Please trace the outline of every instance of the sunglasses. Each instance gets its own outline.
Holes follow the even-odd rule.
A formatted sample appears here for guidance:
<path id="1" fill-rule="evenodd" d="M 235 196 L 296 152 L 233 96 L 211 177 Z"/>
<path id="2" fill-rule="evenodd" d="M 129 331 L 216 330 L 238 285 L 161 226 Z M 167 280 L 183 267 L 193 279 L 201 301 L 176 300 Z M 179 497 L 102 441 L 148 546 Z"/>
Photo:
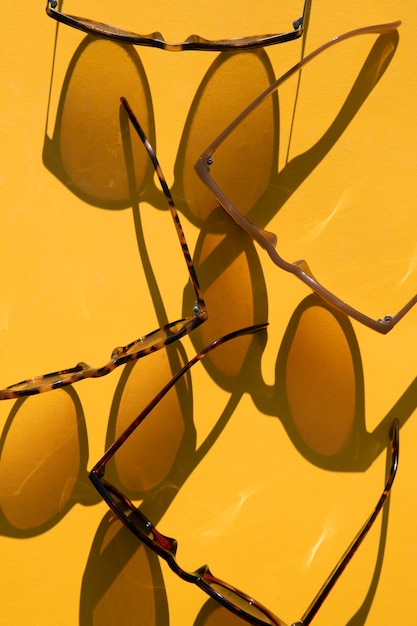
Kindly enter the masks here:
<path id="1" fill-rule="evenodd" d="M 221 168 L 218 164 L 216 172 L 216 152 L 223 145 L 227 149 L 227 140 L 237 128 L 242 127 L 249 116 L 269 97 L 276 97 L 278 88 L 316 57 L 338 43 L 359 35 L 372 34 L 382 35 L 391 33 L 397 29 L 401 22 L 397 21 L 392 23 L 373 25 L 353 30 L 334 38 L 307 55 L 267 88 L 230 123 L 217 137 L 202 154 L 195 165 L 197 173 L 223 208 L 239 226 L 267 252 L 273 262 L 280 268 L 293 274 L 307 285 L 326 302 L 366 326 L 383 334 L 388 333 L 417 302 L 417 294 L 394 315 L 386 315 L 377 319 L 352 306 L 323 285 L 315 276 L 306 260 L 300 260 L 293 262 L 284 259 L 277 250 L 277 235 L 253 224 L 244 214 L 247 210 L 239 210 L 240 203 L 244 204 L 245 189 L 237 189 L 233 181 L 225 180 L 218 181 L 221 176 Z M 237 203 L 230 198 L 237 195 L 243 199 Z"/>
<path id="2" fill-rule="evenodd" d="M 251 624 L 263 626 L 285 626 L 284 622 L 251 597 L 215 576 L 206 565 L 193 572 L 183 570 L 176 560 L 177 541 L 160 533 L 151 522 L 120 489 L 109 483 L 105 478 L 106 469 L 109 462 L 140 426 L 142 430 L 135 433 L 139 440 L 141 436 L 145 439 L 152 433 L 160 438 L 161 444 L 156 447 L 140 441 L 136 449 L 135 457 L 140 464 L 138 471 L 143 475 L 137 477 L 138 481 L 148 484 L 152 481 L 152 466 L 158 465 L 158 458 L 163 466 L 169 454 L 170 441 L 173 435 L 163 431 L 172 430 L 172 423 L 165 420 L 165 427 L 161 429 L 159 419 L 165 419 L 158 415 L 158 405 L 184 376 L 208 354 L 230 342 L 236 342 L 239 337 L 256 333 L 265 328 L 266 324 L 249 327 L 230 333 L 211 343 L 184 365 L 109 448 L 90 472 L 90 480 L 117 518 L 134 534 L 152 550 L 165 560 L 174 573 L 187 582 L 193 583 L 227 609 Z M 394 420 L 390 429 L 391 457 L 390 467 L 384 489 L 373 511 L 353 540 L 300 620 L 292 626 L 308 626 L 368 533 L 387 500 L 397 471 L 399 451 L 399 427 L 398 420 Z M 160 492 L 162 483 L 154 481 L 153 486 Z M 165 470 L 165 482 L 170 485 L 172 481 Z M 154 471 L 159 472 L 160 468 L 154 467 Z M 163 438 L 167 440 L 164 445 Z"/>
<path id="3" fill-rule="evenodd" d="M 248 49 L 269 46 L 295 40 L 302 36 L 304 19 L 308 0 L 304 2 L 303 16 L 293 21 L 293 29 L 284 33 L 248 36 L 230 39 L 210 40 L 195 34 L 190 35 L 185 41 L 178 43 L 167 42 L 159 31 L 146 35 L 138 34 L 90 19 L 71 15 L 60 12 L 57 8 L 58 4 L 57 0 L 47 0 L 46 11 L 48 16 L 62 23 L 87 33 L 128 44 L 152 47 L 174 52 L 191 50 L 212 51 L 218 51 Z"/>
<path id="4" fill-rule="evenodd" d="M 160 183 L 172 217 L 181 248 L 187 267 L 191 284 L 195 295 L 195 302 L 193 306 L 193 315 L 179 319 L 147 334 L 124 346 L 113 348 L 109 362 L 99 367 L 94 367 L 82 361 L 73 367 L 31 378 L 12 385 L 0 391 L 0 400 L 19 398 L 48 391 L 70 385 L 87 378 L 95 378 L 105 376 L 121 365 L 137 360 L 165 347 L 190 333 L 208 319 L 205 303 L 177 210 L 169 188 L 154 151 L 143 130 L 125 98 L 120 99 L 134 129 L 139 136 L 148 154 Z"/>

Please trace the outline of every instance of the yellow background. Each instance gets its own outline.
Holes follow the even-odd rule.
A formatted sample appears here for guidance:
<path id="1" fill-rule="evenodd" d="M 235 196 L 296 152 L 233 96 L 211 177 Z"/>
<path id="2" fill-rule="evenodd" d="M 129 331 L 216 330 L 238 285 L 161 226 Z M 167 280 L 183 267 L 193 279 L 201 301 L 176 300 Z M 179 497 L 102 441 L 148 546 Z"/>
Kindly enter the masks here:
<path id="1" fill-rule="evenodd" d="M 193 416 L 199 446 L 220 418 L 229 416 L 223 430 L 182 486 L 161 521 L 161 531 L 179 539 L 178 562 L 190 571 L 207 561 L 215 574 L 251 594 L 289 624 L 298 619 L 377 500 L 384 483 L 388 429 L 393 417 L 400 419 L 400 465 L 387 516 L 380 519 L 314 621 L 321 626 L 409 623 L 416 611 L 414 565 L 417 555 L 417 526 L 415 484 L 417 310 L 413 310 L 385 337 L 321 308 L 302 283 L 273 265 L 262 250 L 251 247 L 247 257 L 255 259 L 255 284 L 248 285 L 247 269 L 218 261 L 204 272 L 209 319 L 202 335 L 207 340 L 247 322 L 254 306 L 256 322 L 269 320 L 268 338 L 261 354 L 254 348 L 255 372 L 223 385 L 199 364 L 193 376 Z M 120 207 L 79 196 L 56 177 L 56 151 L 47 167 L 41 153 L 54 131 L 63 82 L 70 62 L 85 35 L 47 19 L 41 2 L 25 1 L 16 6 L 9 3 L 2 9 L 1 142 L 2 224 L 0 231 L 0 385 L 4 387 L 22 379 L 86 361 L 94 365 L 106 362 L 114 345 L 122 345 L 182 313 L 186 272 L 163 200 L 155 207 L 150 198 Z M 290 131 L 296 86 L 285 88 L 280 106 L 280 169 L 315 147 L 307 161 L 307 173 L 281 211 L 287 230 L 280 229 L 281 212 L 266 225 L 276 233 L 283 252 L 296 231 L 302 243 L 317 242 L 323 255 L 323 276 L 353 268 L 348 285 L 369 307 L 376 302 L 375 318 L 391 311 L 415 293 L 416 235 L 416 138 L 415 4 L 412 0 L 339 3 L 313 1 L 305 39 L 265 50 L 276 77 L 316 46 L 352 28 L 400 19 L 399 41 L 387 69 L 334 146 L 319 148 L 377 38 L 373 35 L 351 40 L 317 62 L 316 68 L 302 74 L 291 138 Z M 19 530 L 2 523 L 1 623 L 13 625 L 75 626 L 124 624 L 194 626 L 207 597 L 177 577 L 161 561 L 162 579 L 156 578 L 157 596 L 166 594 L 168 608 L 155 618 L 148 604 L 150 579 L 143 548 L 110 518 L 85 478 L 86 471 L 103 454 L 111 405 L 122 373 L 117 371 L 104 378 L 77 383 L 70 395 L 62 391 L 27 401 L 27 412 L 15 410 L 12 401 L 1 402 L 2 443 L 1 506 L 21 478 L 28 521 L 36 507 L 60 506 L 49 502 L 62 461 L 60 438 L 68 403 L 75 402 L 85 415 L 80 478 L 69 507 L 44 527 Z M 95 6 L 66 1 L 64 10 L 143 32 L 161 30 L 166 39 L 181 40 L 193 31 L 213 38 L 282 30 L 301 10 L 294 2 L 163 2 L 150 6 L 104 0 Z M 180 190 L 178 149 L 193 99 L 218 53 L 170 53 L 153 49 L 138 49 L 152 98 L 152 110 L 142 112 L 154 120 L 157 154 L 169 184 Z M 211 128 L 221 129 L 234 102 L 244 103 L 256 95 L 257 75 L 245 75 L 243 63 L 231 65 L 229 78 L 207 106 L 200 133 L 210 141 Z M 116 54 L 111 65 L 103 62 L 100 90 L 84 75 L 85 98 L 101 116 L 104 98 L 137 97 L 130 75 L 118 71 Z M 162 301 L 153 300 L 138 243 L 139 213 L 150 262 Z M 201 227 L 185 212 L 180 214 L 191 251 L 199 247 Z M 114 135 L 104 127 L 91 154 L 99 158 Z M 233 224 L 228 237 L 237 248 L 250 245 Z M 87 161 L 81 178 L 88 183 L 88 166 L 101 186 L 100 164 Z M 377 294 L 361 288 L 364 275 L 374 277 Z M 188 358 L 196 351 L 190 338 L 182 341 Z M 135 380 L 138 413 L 142 379 Z M 73 144 L 75 162 L 86 149 Z M 344 454 L 343 444 L 353 431 L 352 444 Z M 209 287 L 217 272 L 226 277 Z M 251 162 L 250 150 L 241 154 L 242 161 Z M 352 266 L 359 242 L 365 245 Z"/>

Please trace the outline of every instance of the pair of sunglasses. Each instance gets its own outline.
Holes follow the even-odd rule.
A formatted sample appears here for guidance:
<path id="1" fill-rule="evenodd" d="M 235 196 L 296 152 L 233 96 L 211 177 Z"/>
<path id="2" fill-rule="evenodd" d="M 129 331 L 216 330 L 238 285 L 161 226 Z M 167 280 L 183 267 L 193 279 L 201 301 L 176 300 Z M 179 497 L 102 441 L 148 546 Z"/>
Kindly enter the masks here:
<path id="1" fill-rule="evenodd" d="M 48 16 L 62 23 L 86 33 L 109 39 L 123 43 L 157 48 L 172 52 L 192 50 L 199 51 L 218 51 L 250 49 L 269 46 L 295 40 L 302 36 L 304 19 L 308 0 L 305 1 L 302 16 L 293 21 L 293 29 L 284 33 L 247 36 L 230 39 L 210 40 L 195 34 L 190 35 L 182 42 L 167 42 L 159 31 L 144 35 L 125 30 L 90 19 L 59 12 L 57 0 L 47 0 L 46 11 Z"/>
<path id="2" fill-rule="evenodd" d="M 105 376 L 118 367 L 129 362 L 135 361 L 167 346 L 190 333 L 208 319 L 206 307 L 192 259 L 177 210 L 169 188 L 153 148 L 125 98 L 121 98 L 121 102 L 129 117 L 130 121 L 141 140 L 151 161 L 158 178 L 170 211 L 178 238 L 188 271 L 189 277 L 195 296 L 192 315 L 177 320 L 138 338 L 127 345 L 114 348 L 107 363 L 98 367 L 94 367 L 84 362 L 80 362 L 76 366 L 27 379 L 0 390 L 0 400 L 14 399 L 49 391 L 66 386 L 87 378 L 95 378 Z"/>
<path id="3" fill-rule="evenodd" d="M 112 472 L 112 459 L 117 466 L 117 453 L 135 432 L 138 439 L 134 443 L 140 443 L 142 429 L 142 439 L 149 437 L 151 432 L 161 442 L 159 450 L 153 447 L 136 454 L 140 474 L 151 479 L 151 474 L 161 470 L 152 469 L 160 456 L 162 466 L 165 464 L 165 456 L 169 457 L 170 442 L 173 433 L 161 432 L 160 418 L 164 422 L 166 431 L 172 430 L 172 414 L 168 421 L 159 415 L 158 409 L 164 414 L 165 409 L 160 403 L 194 366 L 216 350 L 230 342 L 229 349 L 233 350 L 235 342 L 241 337 L 257 333 L 268 326 L 264 324 L 240 329 L 212 342 L 184 365 L 114 442 L 90 471 L 90 480 L 116 517 L 140 540 L 167 562 L 172 571 L 185 581 L 194 584 L 224 607 L 250 624 L 262 626 L 285 626 L 284 622 L 252 597 L 215 576 L 206 564 L 192 572 L 184 570 L 178 563 L 176 557 L 178 544 L 176 540 L 161 533 L 126 494 L 106 480 L 106 469 Z M 302 617 L 291 626 L 308 626 L 311 622 L 373 525 L 388 498 L 397 471 L 399 451 L 399 427 L 398 420 L 394 420 L 390 431 L 391 453 L 390 467 L 384 489 L 373 511 L 354 538 Z M 169 476 L 153 487 L 159 490 L 163 488 L 164 481 L 171 486 Z"/>
<path id="4" fill-rule="evenodd" d="M 197 173 L 214 195 L 221 206 L 242 229 L 265 250 L 273 262 L 282 269 L 293 274 L 329 304 L 366 326 L 383 334 L 388 333 L 406 314 L 417 302 L 417 294 L 395 314 L 384 315 L 377 319 L 360 310 L 336 295 L 318 280 L 306 260 L 289 261 L 280 254 L 277 248 L 278 236 L 274 233 L 257 226 L 246 217 L 244 209 L 232 199 L 234 195 L 240 196 L 239 201 L 244 205 L 245 190 L 241 188 L 236 192 L 236 183 L 222 179 L 221 165 L 216 162 L 216 153 L 222 146 L 227 152 L 227 142 L 229 137 L 248 120 L 261 104 L 269 98 L 277 97 L 277 90 L 291 77 L 301 70 L 314 59 L 337 44 L 354 37 L 370 34 L 387 35 L 396 31 L 402 22 L 398 21 L 391 23 L 372 25 L 347 32 L 322 45 L 310 53 L 292 67 L 266 89 L 241 112 L 212 142 L 202 154 L 195 165 Z M 225 157 L 217 157 L 220 161 Z"/>

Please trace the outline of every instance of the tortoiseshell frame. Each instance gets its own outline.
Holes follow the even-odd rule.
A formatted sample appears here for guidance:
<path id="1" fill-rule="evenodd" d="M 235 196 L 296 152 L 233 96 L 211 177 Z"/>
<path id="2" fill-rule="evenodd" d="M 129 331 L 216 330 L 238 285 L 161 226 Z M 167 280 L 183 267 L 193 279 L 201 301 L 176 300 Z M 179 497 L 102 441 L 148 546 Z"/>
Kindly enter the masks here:
<path id="1" fill-rule="evenodd" d="M 125 346 L 115 347 L 111 354 L 110 361 L 103 366 L 95 368 L 84 362 L 80 362 L 74 367 L 31 378 L 12 385 L 0 391 L 0 400 L 13 399 L 45 392 L 75 383 L 86 378 L 97 378 L 108 374 L 120 365 L 137 360 L 168 345 L 190 333 L 208 319 L 207 311 L 193 263 L 178 214 L 170 191 L 154 151 L 138 121 L 125 98 L 120 99 L 128 114 L 130 121 L 141 139 L 147 151 L 159 180 L 170 210 L 189 274 L 196 298 L 192 317 L 188 317 L 177 320 L 139 338 Z"/>
<path id="2" fill-rule="evenodd" d="M 264 324 L 250 327 L 231 333 L 213 342 L 196 355 L 180 370 L 174 376 L 114 443 L 110 447 L 92 469 L 89 475 L 91 481 L 111 510 L 130 531 L 167 562 L 172 571 L 184 580 L 194 584 L 229 610 L 251 624 L 262 626 L 287 626 L 284 622 L 253 598 L 226 582 L 214 576 L 206 564 L 193 572 L 184 571 L 176 561 L 177 541 L 160 533 L 139 509 L 124 494 L 105 479 L 106 465 L 179 379 L 216 347 L 236 337 L 256 332 L 268 325 Z M 300 620 L 291 626 L 308 626 L 318 611 L 371 528 L 388 498 L 397 472 L 399 453 L 399 422 L 395 419 L 390 430 L 391 454 L 391 465 L 384 489 L 373 511 L 350 544 Z"/>
<path id="3" fill-rule="evenodd" d="M 305 260 L 300 260 L 292 263 L 285 260 L 280 256 L 276 248 L 277 242 L 277 235 L 258 227 L 249 221 L 233 204 L 212 178 L 210 174 L 210 168 L 214 160 L 213 156 L 216 150 L 241 122 L 277 88 L 314 58 L 332 46 L 349 38 L 364 34 L 382 34 L 391 32 L 400 26 L 400 20 L 392 23 L 373 25 L 353 30 L 334 38 L 313 51 L 296 64 L 266 89 L 232 121 L 202 154 L 195 165 L 196 171 L 204 182 L 210 189 L 221 205 L 238 225 L 245 231 L 265 249 L 274 263 L 282 269 L 294 274 L 306 284 L 326 302 L 368 327 L 383 334 L 388 333 L 417 302 L 417 294 L 395 315 L 388 315 L 376 320 L 349 305 L 327 289 L 315 278 Z"/>
<path id="4" fill-rule="evenodd" d="M 138 34 L 86 18 L 65 14 L 57 10 L 58 0 L 47 0 L 46 12 L 48 16 L 60 22 L 89 34 L 129 44 L 159 48 L 171 52 L 192 50 L 199 51 L 216 51 L 250 49 L 274 45 L 298 39 L 303 33 L 303 24 L 306 8 L 307 0 L 305 2 L 302 16 L 293 22 L 293 30 L 285 33 L 249 36 L 232 39 L 210 40 L 195 34 L 190 35 L 186 40 L 180 43 L 172 43 L 165 40 L 160 32 L 155 32 L 145 35 Z"/>

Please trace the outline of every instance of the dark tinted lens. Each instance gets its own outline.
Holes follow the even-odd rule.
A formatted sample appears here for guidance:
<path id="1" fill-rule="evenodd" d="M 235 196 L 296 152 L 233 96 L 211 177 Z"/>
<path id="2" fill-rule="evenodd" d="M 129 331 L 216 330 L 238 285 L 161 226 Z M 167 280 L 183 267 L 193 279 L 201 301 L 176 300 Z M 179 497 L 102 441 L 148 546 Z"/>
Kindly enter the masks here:
<path id="1" fill-rule="evenodd" d="M 35 390 L 46 390 L 55 389 L 60 386 L 74 382 L 73 377 L 79 375 L 84 371 L 90 369 L 90 366 L 84 363 L 79 363 L 77 366 L 64 370 L 46 374 L 41 376 L 37 376 L 7 387 L 6 391 L 24 396 L 30 395 Z"/>
<path id="2" fill-rule="evenodd" d="M 140 532 L 146 535 L 152 542 L 158 543 L 157 538 L 152 529 L 152 527 L 147 522 L 146 518 L 140 515 L 139 511 L 135 509 L 130 509 L 127 513 L 128 517 L 131 522 L 136 528 Z"/>
<path id="3" fill-rule="evenodd" d="M 134 504 L 126 497 L 122 494 L 113 486 L 104 481 L 103 485 L 107 493 L 107 497 L 111 500 L 115 510 L 122 515 L 127 517 L 135 528 L 141 533 L 145 534 L 149 539 L 153 540 L 154 538 L 151 526 L 146 518 L 142 516 Z"/>
<path id="4" fill-rule="evenodd" d="M 193 626 L 245 626 L 248 622 L 218 603 L 214 599 L 210 598 L 203 606 Z"/>
<path id="5" fill-rule="evenodd" d="M 268 625 L 277 626 L 277 622 L 273 620 L 259 607 L 252 603 L 251 599 L 243 597 L 238 593 L 217 583 L 212 583 L 211 586 L 214 591 L 222 596 L 226 600 L 246 613 L 248 617 L 253 617 L 263 623 Z M 241 623 L 238 617 L 235 623 Z M 283 626 L 286 626 L 282 623 Z"/>

